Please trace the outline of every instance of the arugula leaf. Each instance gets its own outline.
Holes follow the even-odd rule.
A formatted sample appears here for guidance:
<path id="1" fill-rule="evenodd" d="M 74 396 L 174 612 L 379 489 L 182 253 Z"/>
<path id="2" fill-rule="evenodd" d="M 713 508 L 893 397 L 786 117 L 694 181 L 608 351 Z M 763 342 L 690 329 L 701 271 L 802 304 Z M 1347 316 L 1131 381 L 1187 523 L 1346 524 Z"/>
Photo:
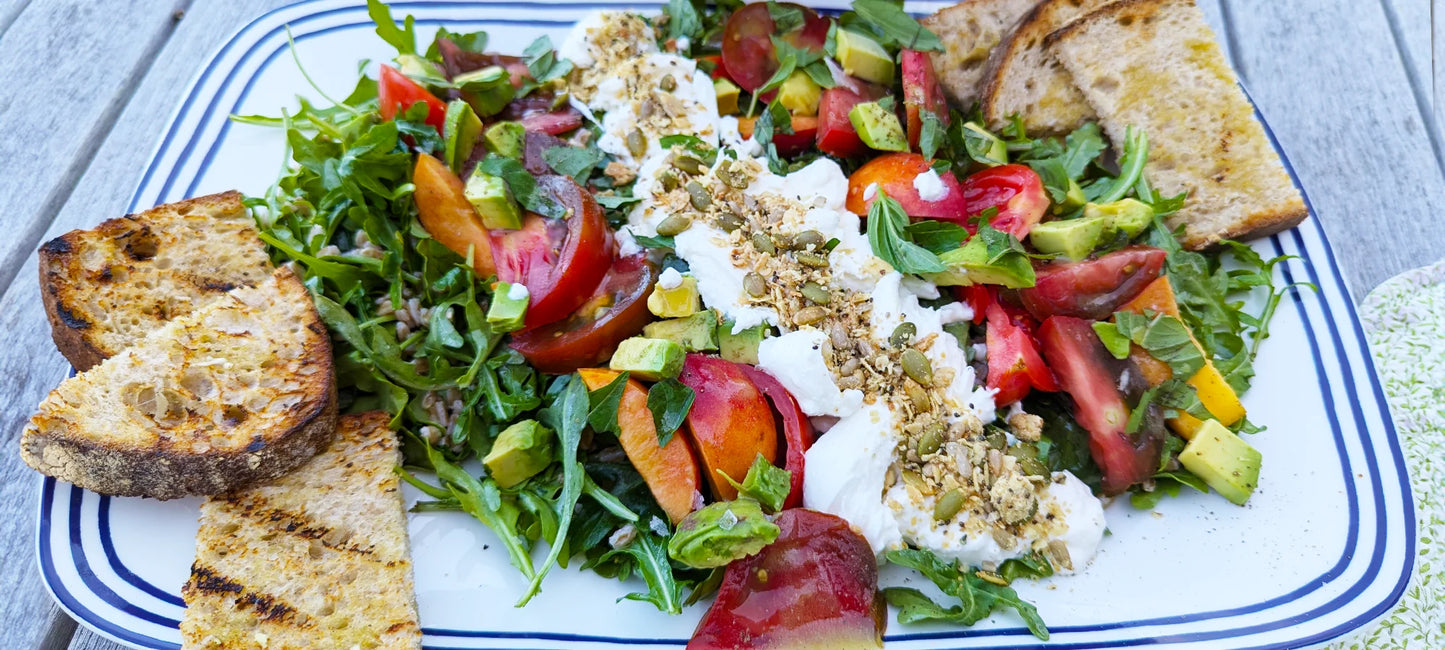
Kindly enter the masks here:
<path id="1" fill-rule="evenodd" d="M 899 203 L 879 189 L 876 199 L 870 207 L 867 218 L 868 239 L 873 253 L 901 273 L 936 273 L 947 270 L 935 254 L 913 242 L 907 235 L 908 217 Z"/>
<path id="2" fill-rule="evenodd" d="M 923 51 L 944 52 L 943 45 L 937 36 L 904 11 L 900 5 L 886 0 L 854 0 L 852 8 L 859 21 L 874 31 L 880 37 L 881 45 Z"/>
<path id="3" fill-rule="evenodd" d="M 416 37 L 413 16 L 407 15 L 404 20 L 403 27 L 398 27 L 392 17 L 389 6 L 380 0 L 367 0 L 368 15 L 376 25 L 376 34 L 384 41 L 396 48 L 398 54 L 416 54 Z"/>
<path id="4" fill-rule="evenodd" d="M 1133 188 L 1142 176 L 1143 168 L 1148 156 L 1148 138 L 1142 130 L 1131 125 L 1127 126 L 1123 152 L 1119 160 L 1120 173 L 1113 181 L 1106 185 L 1104 191 L 1093 201 L 1097 203 L 1109 203 L 1125 197 L 1128 192 Z"/>
<path id="5" fill-rule="evenodd" d="M 628 558 L 631 564 L 641 575 L 650 589 L 645 593 L 630 593 L 620 598 L 651 603 L 661 611 L 670 614 L 681 614 L 681 588 L 673 573 L 666 548 L 666 536 L 655 532 L 650 528 L 638 527 L 636 537 L 625 546 L 612 550 L 601 556 L 602 561 L 624 557 Z M 666 524 L 654 516 L 652 522 L 661 524 L 662 531 L 666 532 Z"/>
<path id="6" fill-rule="evenodd" d="M 1023 556 L 1006 560 L 1000 565 L 998 572 L 1004 579 L 1010 582 L 1020 578 L 1040 579 L 1049 577 L 1055 574 L 1053 565 L 1045 555 L 1038 551 L 1033 551 Z"/>
<path id="7" fill-rule="evenodd" d="M 447 39 L 463 51 L 479 53 L 485 53 L 489 38 L 487 32 L 483 31 L 468 33 L 451 32 L 444 27 L 439 27 L 431 44 L 425 53 L 425 58 L 436 61 L 440 59 L 440 49 L 438 43 L 441 39 Z"/>
<path id="8" fill-rule="evenodd" d="M 694 390 L 673 378 L 665 378 L 655 383 L 649 390 L 647 404 L 655 424 L 659 447 L 664 447 L 669 443 L 677 429 L 682 425 L 695 399 Z"/>
<path id="9" fill-rule="evenodd" d="M 1081 178 L 1088 166 L 1096 160 L 1107 148 L 1098 124 L 1094 122 L 1087 122 L 1068 134 L 1065 139 L 1066 146 L 1064 152 L 1059 156 L 1059 160 L 1063 166 L 1069 178 L 1076 180 Z"/>
<path id="10" fill-rule="evenodd" d="M 654 249 L 675 249 L 675 240 L 673 236 L 657 236 L 633 235 L 634 239 L 637 243 L 645 248 Z"/>
<path id="11" fill-rule="evenodd" d="M 512 565 L 518 569 L 526 579 L 533 580 L 535 573 L 530 556 L 530 544 L 517 528 L 520 512 L 511 499 L 504 497 L 495 482 L 490 477 L 479 481 L 460 467 L 446 460 L 438 450 L 427 443 L 425 447 L 427 461 L 431 468 L 462 509 L 492 530 L 507 549 Z"/>
<path id="12" fill-rule="evenodd" d="M 543 151 L 543 157 L 549 167 L 559 174 L 573 178 L 580 184 L 585 184 L 595 167 L 603 161 L 605 154 L 599 149 L 594 146 L 585 147 L 559 146 L 552 146 Z"/>
<path id="13" fill-rule="evenodd" d="M 556 505 L 556 530 L 554 535 L 549 536 L 550 551 L 516 606 L 523 606 L 540 591 L 540 585 L 551 567 L 555 565 L 567 546 L 566 539 L 584 483 L 585 471 L 577 456 L 582 432 L 589 418 L 589 395 L 580 377 L 573 375 L 547 413 L 549 422 L 557 433 L 560 443 L 563 484 L 561 495 Z"/>
<path id="14" fill-rule="evenodd" d="M 739 496 L 755 500 L 770 512 L 778 512 L 791 491 L 791 472 L 775 466 L 759 453 L 750 467 L 743 482 L 739 483 L 719 469 L 718 474 L 738 491 Z"/>
<path id="15" fill-rule="evenodd" d="M 615 435 L 620 435 L 620 427 L 618 423 L 618 413 L 621 399 L 623 395 L 630 375 L 628 371 L 623 371 L 605 386 L 589 392 L 589 406 L 588 423 L 595 431 L 604 432 L 609 432 Z"/>
<path id="16" fill-rule="evenodd" d="M 887 552 L 886 557 L 890 562 L 919 571 L 947 595 L 958 599 L 960 604 L 945 608 L 937 604 L 916 589 L 895 587 L 884 589 L 884 595 L 890 604 L 900 608 L 898 620 L 906 624 L 924 621 L 940 621 L 972 626 L 996 610 L 1010 608 L 1016 611 L 1034 636 L 1045 641 L 1049 638 L 1048 629 L 1034 606 L 1020 598 L 1012 588 L 990 582 L 977 575 L 976 571 L 964 571 L 957 559 L 947 563 L 929 551 L 916 549 L 902 549 Z"/>

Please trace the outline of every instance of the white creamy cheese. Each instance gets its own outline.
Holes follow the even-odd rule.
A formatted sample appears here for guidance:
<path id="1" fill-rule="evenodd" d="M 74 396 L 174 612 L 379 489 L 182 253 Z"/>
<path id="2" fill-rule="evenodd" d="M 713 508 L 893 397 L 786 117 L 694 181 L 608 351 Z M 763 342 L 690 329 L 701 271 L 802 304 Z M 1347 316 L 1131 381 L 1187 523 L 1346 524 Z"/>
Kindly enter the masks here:
<path id="1" fill-rule="evenodd" d="M 902 536 L 892 511 L 880 500 L 897 441 L 893 413 L 880 401 L 869 405 L 840 420 L 806 452 L 805 459 L 804 506 L 841 517 L 865 537 L 876 555 L 902 547 Z"/>
<path id="2" fill-rule="evenodd" d="M 935 169 L 931 168 L 915 176 L 912 184 L 922 200 L 930 202 L 940 201 L 949 195 L 949 190 Z"/>
<path id="3" fill-rule="evenodd" d="M 762 340 L 758 352 L 758 366 L 776 378 L 797 400 L 801 409 L 810 416 L 831 416 L 844 418 L 856 412 L 863 404 L 864 394 L 856 389 L 842 390 L 838 388 L 823 357 L 822 348 L 828 337 L 822 331 L 815 329 L 804 329 Z"/>
<path id="4" fill-rule="evenodd" d="M 719 310 L 725 317 L 734 320 L 733 334 L 764 323 L 777 326 L 779 319 L 777 311 L 769 307 L 747 304 L 744 282 L 747 270 L 733 266 L 727 233 L 707 224 L 695 222 L 692 226 L 674 237 L 675 253 L 688 263 L 692 274 L 697 280 L 699 293 L 705 305 Z"/>
<path id="5" fill-rule="evenodd" d="M 656 285 L 659 289 L 670 290 L 675 289 L 681 286 L 683 278 L 681 274 L 674 267 L 667 267 L 660 275 Z"/>
<path id="6" fill-rule="evenodd" d="M 591 110 L 603 113 L 601 120 L 602 132 L 598 140 L 598 148 L 636 167 L 641 161 L 634 157 L 627 143 L 627 135 L 641 128 L 647 142 L 647 151 L 643 159 L 654 157 L 661 151 L 659 139 L 664 136 L 678 134 L 693 135 L 716 147 L 718 139 L 716 96 L 708 76 L 697 72 L 696 61 L 671 54 L 651 53 L 631 69 L 638 77 L 612 76 L 598 82 L 596 94 L 588 105 Z M 636 106 L 653 93 L 663 93 L 659 88 L 663 76 L 671 76 L 676 84 L 675 89 L 666 93 L 680 102 L 684 124 L 658 134 L 642 128 Z"/>

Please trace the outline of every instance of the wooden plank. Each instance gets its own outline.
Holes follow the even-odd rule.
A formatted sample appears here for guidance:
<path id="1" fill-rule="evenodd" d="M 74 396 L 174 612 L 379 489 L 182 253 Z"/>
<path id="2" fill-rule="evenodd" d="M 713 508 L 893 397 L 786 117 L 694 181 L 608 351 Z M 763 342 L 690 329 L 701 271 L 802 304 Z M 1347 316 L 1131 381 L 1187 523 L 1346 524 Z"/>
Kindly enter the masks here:
<path id="1" fill-rule="evenodd" d="M 129 100 L 115 99 L 114 115 L 73 105 L 64 110 L 82 111 L 62 119 L 87 125 L 108 118 L 93 140 L 40 145 L 25 139 L 24 156 L 8 160 L 33 160 L 51 146 L 57 148 L 51 168 L 66 168 L 72 159 L 80 161 L 67 181 L 60 171 L 0 178 L 0 201 L 10 209 L 25 204 L 8 184 L 14 178 L 55 188 L 59 198 L 43 220 L 19 221 L 21 214 L 7 213 L 4 222 L 33 229 L 27 243 L 14 246 L 9 236 L 0 240 L 0 269 L 8 269 L 15 279 L 0 299 L 8 349 L 24 352 L 0 354 L 0 385 L 7 386 L 7 400 L 0 407 L 0 448 L 15 450 L 20 431 L 39 400 L 68 373 L 68 366 L 54 349 L 39 301 L 36 260 L 33 251 L 37 241 L 122 214 L 182 90 L 224 36 L 283 0 L 199 3 L 172 31 L 170 4 L 138 1 L 133 12 L 112 4 L 76 0 L 74 11 L 52 15 L 47 29 L 31 25 L 28 10 L 0 43 L 0 53 L 7 52 L 23 23 L 36 35 L 23 56 L 0 54 L 7 61 L 78 59 L 75 65 L 100 71 L 98 75 L 77 70 L 78 78 L 47 78 L 46 87 L 75 89 L 58 95 L 81 95 L 109 87 L 115 95 L 124 84 L 98 78 L 106 71 L 127 70 L 130 64 L 95 65 L 95 57 L 76 57 L 62 49 L 36 56 L 36 41 L 64 49 L 85 38 L 106 43 L 131 39 L 145 44 L 148 38 L 135 29 L 118 29 L 116 21 L 132 19 L 124 14 L 149 15 L 165 22 L 168 41 L 143 54 L 147 65 L 118 76 L 135 75 Z M 0 454 L 0 583 L 8 586 L 7 598 L 0 599 L 0 627 L 6 648 L 62 648 L 73 642 L 88 648 L 114 650 L 121 648 L 80 628 L 56 608 L 36 576 L 34 544 L 37 483 L 34 472 L 23 465 L 15 453 Z M 12 135 L 18 132 L 14 125 L 34 125 L 39 117 L 0 112 L 0 121 Z M 113 61 L 129 50 L 116 44 L 105 56 Z M 13 141 L 0 138 L 0 152 L 10 152 Z M 50 124 L 40 131 L 48 133 L 64 127 Z"/>
<path id="2" fill-rule="evenodd" d="M 0 159 L 24 165 L 25 172 L 0 175 L 0 205 L 4 206 L 7 235 L 0 239 L 0 290 L 9 285 L 22 259 L 30 255 L 39 237 L 69 195 L 77 179 L 93 159 L 91 154 L 110 131 L 120 112 L 174 27 L 176 11 L 183 9 L 191 0 L 128 0 L 100 3 L 87 0 L 61 0 L 26 4 L 0 39 L 0 60 L 7 63 L 0 71 L 0 87 L 15 89 L 68 89 L 26 101 L 17 93 L 0 104 L 0 124 L 5 124 L 6 136 L 0 140 Z"/>
<path id="3" fill-rule="evenodd" d="M 1395 41 L 1405 64 L 1422 118 L 1430 131 L 1432 145 L 1437 159 L 1445 166 L 1445 131 L 1441 130 L 1445 106 L 1435 106 L 1435 80 L 1432 67 L 1439 67 L 1442 77 L 1439 83 L 1445 83 L 1445 60 L 1435 62 L 1432 51 L 1432 20 L 1438 21 L 1441 29 L 1445 31 L 1445 9 L 1435 13 L 1431 8 L 1432 3 L 1419 0 L 1381 0 Z M 1436 46 L 1445 59 L 1445 42 Z M 1445 96 L 1445 85 L 1437 90 Z"/>
<path id="4" fill-rule="evenodd" d="M 4 34 L 29 3 L 30 0 L 12 0 L 0 6 L 0 37 L 3 37 Z"/>
<path id="5" fill-rule="evenodd" d="M 1426 128 L 1381 4 L 1369 2 L 1321 3 L 1314 0 L 1225 0 L 1237 60 L 1251 92 L 1290 157 L 1333 244 L 1356 301 L 1389 276 L 1440 259 L 1445 248 L 1445 234 L 1438 208 L 1445 195 L 1445 178 L 1431 148 Z"/>

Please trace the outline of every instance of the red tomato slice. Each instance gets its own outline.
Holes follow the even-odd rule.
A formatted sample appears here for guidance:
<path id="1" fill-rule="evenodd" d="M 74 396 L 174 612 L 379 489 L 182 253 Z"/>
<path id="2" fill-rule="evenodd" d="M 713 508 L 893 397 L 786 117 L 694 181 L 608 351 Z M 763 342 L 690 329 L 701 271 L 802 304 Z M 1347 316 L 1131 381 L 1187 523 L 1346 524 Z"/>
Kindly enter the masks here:
<path id="1" fill-rule="evenodd" d="M 687 646 L 688 650 L 807 648 L 881 648 L 888 607 L 877 591 L 877 565 L 867 541 L 839 517 L 804 509 L 791 509 L 781 513 L 774 522 L 781 530 L 778 539 L 757 554 L 729 563 L 713 604 L 704 615 Z"/>
<path id="2" fill-rule="evenodd" d="M 973 313 L 971 321 L 974 325 L 984 323 L 987 308 L 996 302 L 994 286 L 981 284 L 955 287 L 954 294 L 957 299 L 969 305 Z"/>
<path id="3" fill-rule="evenodd" d="M 985 343 L 987 351 L 987 387 L 998 389 L 994 401 L 999 405 L 1011 404 L 1020 400 L 1034 389 L 1052 392 L 1060 389 L 1051 371 L 1040 356 L 1033 338 L 1031 324 L 1012 317 L 996 301 L 985 308 L 987 321 Z"/>
<path id="4" fill-rule="evenodd" d="M 534 214 L 528 214 L 520 230 L 491 232 L 492 246 L 498 277 L 501 281 L 524 284 L 531 294 L 525 325 L 529 329 L 561 320 L 582 306 L 602 279 L 613 258 L 613 244 L 602 211 L 590 194 L 566 176 L 545 175 L 537 178 L 537 191 L 549 196 L 567 210 L 569 215 L 566 219 L 550 219 Z"/>
<path id="5" fill-rule="evenodd" d="M 1136 368 L 1109 355 L 1088 320 L 1064 316 L 1052 316 L 1044 322 L 1038 333 L 1043 355 L 1056 375 L 1060 386 L 1073 398 L 1075 419 L 1090 433 L 1091 455 L 1103 474 L 1103 490 L 1108 496 L 1122 493 L 1130 486 L 1151 477 L 1158 468 L 1164 431 L 1156 426 L 1146 426 L 1132 436 L 1126 433 L 1130 410 L 1119 387 L 1122 373 L 1126 372 L 1142 381 Z"/>
<path id="6" fill-rule="evenodd" d="M 919 154 L 909 153 L 891 153 L 874 158 L 859 168 L 850 176 L 846 204 L 848 210 L 865 217 L 876 195 L 865 199 L 869 186 L 876 185 L 876 189 L 899 202 L 905 213 L 914 218 L 930 218 L 961 222 L 969 215 L 964 193 L 958 181 L 950 171 L 938 174 L 945 188 L 945 194 L 936 201 L 923 200 L 914 184 L 916 177 L 930 169 L 932 163 Z"/>
<path id="7" fill-rule="evenodd" d="M 818 112 L 817 146 L 819 150 L 827 154 L 842 158 L 847 158 L 864 154 L 868 151 L 849 118 L 849 112 L 855 105 L 868 101 L 860 94 L 840 85 L 824 91 L 820 100 Z"/>
<path id="8" fill-rule="evenodd" d="M 1034 287 L 1020 290 L 1019 295 L 1026 309 L 1036 318 L 1043 319 L 1056 314 L 1096 320 L 1105 319 L 1159 276 L 1167 254 L 1161 249 L 1143 246 L 1131 246 L 1094 259 L 1077 262 L 1052 262 L 1036 268 L 1036 283 Z"/>
<path id="9" fill-rule="evenodd" d="M 721 55 L 708 55 L 706 56 L 696 57 L 699 62 L 705 61 L 709 62 L 713 65 L 713 69 L 709 73 L 710 78 L 714 80 L 722 78 L 726 78 L 730 79 L 722 59 Z"/>
<path id="10" fill-rule="evenodd" d="M 900 52 L 901 75 L 905 109 L 907 133 L 910 146 L 917 149 L 922 128 L 922 111 L 932 111 L 945 127 L 950 123 L 950 115 L 946 99 L 936 76 L 930 55 L 926 52 L 905 49 Z"/>
<path id="11" fill-rule="evenodd" d="M 783 425 L 783 435 L 786 446 L 785 468 L 791 473 L 791 490 L 784 504 L 784 509 L 796 508 L 802 504 L 805 463 L 805 453 L 814 440 L 814 431 L 810 421 L 802 411 L 795 398 L 777 380 L 767 373 L 751 366 L 741 365 L 742 369 L 773 406 Z"/>
<path id="12" fill-rule="evenodd" d="M 381 65 L 378 86 L 378 98 L 379 110 L 384 120 L 392 120 L 398 112 L 403 112 L 418 102 L 425 102 L 429 108 L 425 122 L 437 129 L 440 134 L 445 124 L 446 104 L 426 89 L 390 66 Z"/>
<path id="13" fill-rule="evenodd" d="M 1049 200 L 1040 178 L 1030 167 L 1020 164 L 1009 164 L 986 169 L 970 175 L 962 181 L 963 193 L 967 218 L 972 219 L 990 208 L 997 208 L 997 213 L 988 223 L 993 227 L 1021 239 L 1025 238 L 1034 225 L 1040 221 L 1049 205 Z M 975 229 L 969 225 L 970 232 Z"/>
<path id="14" fill-rule="evenodd" d="M 560 374 L 602 363 L 611 357 L 622 340 L 637 335 L 652 318 L 646 306 L 646 300 L 659 276 L 657 268 L 640 253 L 615 260 L 584 305 L 565 319 L 545 326 L 512 334 L 511 347 L 519 352 L 535 367 L 542 372 Z"/>
<path id="15" fill-rule="evenodd" d="M 767 3 L 760 2 L 744 6 L 729 17 L 722 34 L 721 58 L 728 75 L 743 90 L 751 92 L 764 85 L 780 66 L 771 37 L 777 32 Z M 823 49 L 830 26 L 830 19 L 821 17 L 811 9 L 790 3 L 776 3 L 776 6 L 802 10 L 805 21 L 801 29 L 779 36 L 795 47 L 805 48 L 816 51 Z"/>

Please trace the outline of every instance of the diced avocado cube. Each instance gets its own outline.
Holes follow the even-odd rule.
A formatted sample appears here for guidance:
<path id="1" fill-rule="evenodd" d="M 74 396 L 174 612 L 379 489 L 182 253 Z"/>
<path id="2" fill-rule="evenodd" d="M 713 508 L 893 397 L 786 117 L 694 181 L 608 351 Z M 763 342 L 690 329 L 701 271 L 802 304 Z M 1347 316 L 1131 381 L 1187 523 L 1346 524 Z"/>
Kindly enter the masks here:
<path id="1" fill-rule="evenodd" d="M 717 334 L 720 356 L 728 361 L 753 365 L 758 364 L 758 351 L 760 344 L 767 334 L 767 325 L 759 325 L 733 333 L 734 325 L 733 321 L 724 321 L 718 326 Z"/>
<path id="2" fill-rule="evenodd" d="M 1000 138 L 977 123 L 969 121 L 962 126 L 962 131 L 965 145 L 970 153 L 980 158 L 987 160 L 987 165 L 992 166 L 1002 165 L 1008 162 L 1007 144 Z"/>
<path id="3" fill-rule="evenodd" d="M 739 98 L 741 90 L 737 85 L 727 78 L 719 78 L 712 81 L 717 101 L 718 110 L 720 115 L 729 115 L 736 114 L 739 109 Z"/>
<path id="4" fill-rule="evenodd" d="M 435 63 L 415 54 L 400 54 L 394 60 L 399 71 L 404 75 L 410 78 L 441 78 L 442 73 Z"/>
<path id="5" fill-rule="evenodd" d="M 670 340 L 641 337 L 633 337 L 620 342 L 609 363 L 610 370 L 630 372 L 633 377 L 649 381 L 656 381 L 666 378 L 674 378 L 680 373 L 687 351 L 679 344 Z"/>
<path id="6" fill-rule="evenodd" d="M 718 320 L 715 312 L 709 308 L 685 317 L 652 322 L 644 327 L 643 335 L 649 338 L 664 339 L 674 341 L 690 352 L 713 351 L 718 350 L 717 330 Z"/>
<path id="7" fill-rule="evenodd" d="M 1139 235 L 1152 223 L 1154 214 L 1151 206 L 1133 198 L 1126 198 L 1104 204 L 1087 203 L 1084 207 L 1085 216 L 1096 216 L 1108 219 L 1109 229 L 1123 232 L 1131 239 Z"/>
<path id="8" fill-rule="evenodd" d="M 1063 201 L 1057 203 L 1051 207 L 1055 214 L 1063 214 L 1074 210 L 1086 204 L 1087 199 L 1081 187 L 1076 180 L 1070 178 L 1068 181 L 1068 187 Z"/>
<path id="9" fill-rule="evenodd" d="M 1180 463 L 1231 502 L 1240 505 L 1245 504 L 1257 486 L 1262 454 L 1216 420 L 1207 420 L 1179 455 Z"/>
<path id="10" fill-rule="evenodd" d="M 495 123 L 486 129 L 483 137 L 489 151 L 503 157 L 518 159 L 522 158 L 525 142 L 525 129 L 520 122 L 505 121 Z"/>
<path id="11" fill-rule="evenodd" d="M 472 153 L 484 125 L 471 106 L 461 99 L 448 102 L 443 131 L 445 142 L 445 159 L 453 172 L 459 173 L 465 163 Z"/>
<path id="12" fill-rule="evenodd" d="M 823 89 L 805 72 L 798 70 L 788 77 L 779 88 L 776 100 L 795 117 L 810 117 L 816 115 Z"/>
<path id="13" fill-rule="evenodd" d="M 502 431 L 496 439 L 490 451 L 482 461 L 491 476 L 501 488 L 510 488 L 537 474 L 550 465 L 553 460 L 554 436 L 553 432 L 535 420 L 528 419 L 513 424 Z"/>
<path id="14" fill-rule="evenodd" d="M 696 279 L 690 275 L 680 275 L 673 268 L 663 272 L 647 302 L 648 309 L 655 315 L 661 318 L 679 318 L 692 315 L 701 309 L 701 301 Z"/>
<path id="15" fill-rule="evenodd" d="M 1039 252 L 1061 254 L 1071 260 L 1080 260 L 1086 257 L 1098 246 L 1109 223 L 1107 218 L 1102 216 L 1085 216 L 1078 219 L 1049 221 L 1035 225 L 1029 233 L 1029 241 Z"/>
<path id="16" fill-rule="evenodd" d="M 905 152 L 909 150 L 908 140 L 897 115 L 876 102 L 864 102 L 856 105 L 849 111 L 849 120 L 859 135 L 864 144 L 873 149 L 883 151 Z"/>
<path id="17" fill-rule="evenodd" d="M 1007 254 L 990 264 L 986 243 L 979 237 L 974 237 L 962 247 L 941 254 L 938 259 L 949 268 L 945 272 L 927 275 L 927 279 L 939 285 L 954 286 L 965 286 L 975 284 L 989 284 L 1000 285 L 1010 288 L 1025 288 L 1034 286 L 1036 277 L 1029 259 L 1022 254 Z"/>
<path id="18" fill-rule="evenodd" d="M 887 86 L 893 83 L 896 67 L 892 58 L 881 45 L 869 37 L 847 29 L 838 29 L 836 35 L 836 57 L 845 74 L 867 81 Z"/>
<path id="19" fill-rule="evenodd" d="M 496 332 L 510 332 L 522 329 L 530 297 L 527 287 L 519 283 L 499 282 L 495 288 L 492 300 L 486 315 L 487 324 Z"/>
<path id="20" fill-rule="evenodd" d="M 464 195 L 477 211 L 485 227 L 489 229 L 516 229 L 521 227 L 522 214 L 520 207 L 502 178 L 488 174 L 480 170 L 475 170 L 466 182 Z"/>

